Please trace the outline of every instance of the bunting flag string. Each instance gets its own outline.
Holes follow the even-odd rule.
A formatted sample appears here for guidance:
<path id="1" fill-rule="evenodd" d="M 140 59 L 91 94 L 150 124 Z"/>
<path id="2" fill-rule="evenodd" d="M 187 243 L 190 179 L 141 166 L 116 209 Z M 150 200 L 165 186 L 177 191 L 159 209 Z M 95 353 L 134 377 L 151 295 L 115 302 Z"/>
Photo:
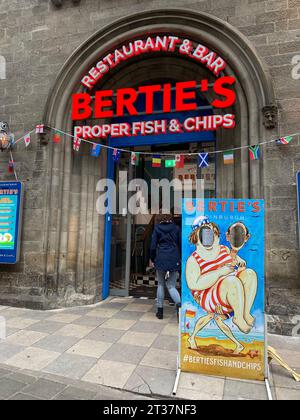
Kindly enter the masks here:
<path id="1" fill-rule="evenodd" d="M 174 168 L 176 166 L 176 162 L 175 159 L 169 159 L 165 160 L 165 167 L 168 168 Z"/>
<path id="2" fill-rule="evenodd" d="M 14 135 L 13 137 L 13 141 L 12 143 L 7 145 L 4 149 L 5 150 L 11 150 L 11 148 L 16 146 L 19 143 L 23 141 L 25 142 L 26 135 L 27 136 L 28 136 L 34 133 L 35 131 L 35 129 L 32 130 L 25 135 L 24 135 L 16 140 L 14 139 Z"/>
<path id="3" fill-rule="evenodd" d="M 81 142 L 83 142 L 91 145 L 90 156 L 99 157 L 102 148 L 110 150 L 113 150 L 113 159 L 115 163 L 119 162 L 122 153 L 130 153 L 131 157 L 131 165 L 138 166 L 140 162 L 140 156 L 152 156 L 152 167 L 161 167 L 163 157 L 165 160 L 165 168 L 184 168 L 185 156 L 189 157 L 198 156 L 198 167 L 204 168 L 209 166 L 209 157 L 213 155 L 222 154 L 225 166 L 234 164 L 234 152 L 242 150 L 247 148 L 249 152 L 250 161 L 256 161 L 260 159 L 261 155 L 261 147 L 265 145 L 277 144 L 285 146 L 290 144 L 295 137 L 300 135 L 299 132 L 287 135 L 282 137 L 264 141 L 252 146 L 247 145 L 225 150 L 216 150 L 202 153 L 196 152 L 190 153 L 188 152 L 176 154 L 172 153 L 162 153 L 159 155 L 149 152 L 137 152 L 127 149 L 118 148 L 103 144 L 90 140 L 79 138 L 74 135 L 44 124 L 37 124 L 35 128 L 25 135 L 14 141 L 13 145 L 6 148 L 10 150 L 23 140 L 27 149 L 31 142 L 31 134 L 35 132 L 37 134 L 44 134 L 46 128 L 53 131 L 53 142 L 56 144 L 61 143 L 62 135 L 71 138 L 73 142 L 73 150 L 79 153 Z M 14 163 L 12 158 L 9 165 L 11 173 L 14 171 Z"/>
<path id="4" fill-rule="evenodd" d="M 43 124 L 38 124 L 36 127 L 36 134 L 44 134 L 45 125 Z"/>
<path id="5" fill-rule="evenodd" d="M 113 159 L 115 163 L 116 161 L 116 163 L 120 160 L 121 154 L 120 150 L 119 150 L 115 148 L 113 150 Z"/>
<path id="6" fill-rule="evenodd" d="M 10 150 L 16 146 L 16 145 L 22 141 L 24 141 L 25 146 L 26 148 L 30 145 L 31 141 L 31 135 L 37 130 L 35 129 L 33 130 L 32 130 L 25 135 L 21 137 L 16 140 L 14 139 L 14 135 L 12 135 L 13 141 L 12 139 L 12 143 L 7 145 L 7 147 L 3 150 Z"/>
<path id="7" fill-rule="evenodd" d="M 8 166 L 8 170 L 10 173 L 14 173 L 14 174 L 16 181 L 18 181 L 18 177 L 16 172 L 14 159 L 13 156 L 11 149 L 10 151 L 10 158 Z"/>
<path id="8" fill-rule="evenodd" d="M 184 168 L 185 156 L 180 154 L 176 154 L 175 157 L 176 168 Z"/>
<path id="9" fill-rule="evenodd" d="M 288 137 L 283 137 L 277 140 L 276 139 L 276 143 L 285 145 L 289 144 L 293 139 L 293 136 L 286 136 Z"/>
<path id="10" fill-rule="evenodd" d="M 24 136 L 24 138 L 25 146 L 27 147 L 29 146 L 31 141 L 31 137 L 30 133 Z"/>
<path id="11" fill-rule="evenodd" d="M 261 153 L 260 151 L 260 147 L 259 145 L 255 145 L 253 146 L 249 146 L 249 152 L 250 158 L 252 161 L 261 159 L 260 158 Z"/>
<path id="12" fill-rule="evenodd" d="M 198 156 L 198 167 L 203 168 L 208 167 L 209 165 L 209 154 L 207 153 L 199 153 Z"/>
<path id="13" fill-rule="evenodd" d="M 159 167 L 160 169 L 161 165 L 161 156 L 159 155 L 154 155 L 152 159 L 152 167 L 157 168 Z"/>
<path id="14" fill-rule="evenodd" d="M 95 157 L 99 157 L 101 150 L 101 145 L 99 144 L 94 144 L 92 147 L 91 152 L 91 156 Z"/>
<path id="15" fill-rule="evenodd" d="M 300 132 L 297 132 L 284 137 L 272 139 L 258 143 L 259 146 L 269 145 L 273 143 L 284 144 L 289 144 L 294 137 L 300 135 Z M 209 155 L 223 154 L 227 152 L 232 152 L 239 151 L 245 149 L 249 149 L 249 145 L 244 145 L 246 146 L 241 146 L 224 150 L 220 150 L 210 151 Z M 115 149 L 121 153 L 127 153 L 131 154 L 134 153 L 138 153 L 129 149 L 117 148 L 112 146 L 101 144 L 101 148 L 102 147 L 106 149 L 115 150 Z M 54 127 L 48 126 L 49 129 L 56 131 L 64 135 L 74 139 L 75 135 L 68 133 Z M 200 152 L 186 152 L 179 155 L 184 156 L 197 156 Z M 153 157 L 155 153 L 151 152 L 138 152 L 139 155 L 144 156 L 149 156 Z M 161 157 L 174 157 L 174 153 L 168 152 L 170 153 L 160 153 Z M 81 141 L 92 145 L 95 144 L 95 141 L 80 138 Z"/>
<path id="16" fill-rule="evenodd" d="M 80 150 L 81 140 L 80 138 L 76 138 L 76 136 L 73 140 L 73 150 L 77 152 Z"/>
<path id="17" fill-rule="evenodd" d="M 55 144 L 59 144 L 61 141 L 61 135 L 59 133 L 55 132 L 53 136 L 53 141 Z"/>
<path id="18" fill-rule="evenodd" d="M 226 165 L 230 165 L 234 164 L 234 155 L 233 151 L 227 151 L 225 152 L 224 152 L 223 156 L 224 164 Z"/>
<path id="19" fill-rule="evenodd" d="M 131 152 L 131 163 L 133 166 L 137 166 L 139 165 L 140 157 L 140 153 L 138 152 Z"/>
<path id="20" fill-rule="evenodd" d="M 8 171 L 9 173 L 13 173 L 14 171 L 14 162 L 11 158 L 9 161 L 8 167 Z"/>

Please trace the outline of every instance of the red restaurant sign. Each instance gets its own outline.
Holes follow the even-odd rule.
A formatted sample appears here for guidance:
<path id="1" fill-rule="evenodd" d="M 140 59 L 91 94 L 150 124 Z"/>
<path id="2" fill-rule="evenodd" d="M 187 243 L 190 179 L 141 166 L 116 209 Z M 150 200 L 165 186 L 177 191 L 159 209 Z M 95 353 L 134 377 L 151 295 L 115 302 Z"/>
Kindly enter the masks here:
<path id="1" fill-rule="evenodd" d="M 219 76 L 220 72 L 226 68 L 227 64 L 223 59 L 204 45 L 200 44 L 195 45 L 195 43 L 188 39 L 184 39 L 171 35 L 166 35 L 164 36 L 150 36 L 142 41 L 141 39 L 132 41 L 124 45 L 103 57 L 89 71 L 81 80 L 82 84 L 89 89 L 92 89 L 95 84 L 106 74 L 112 69 L 116 67 L 121 63 L 133 57 L 156 52 L 167 52 L 172 53 L 177 52 L 182 55 L 187 56 L 202 64 L 214 73 L 215 76 Z"/>
<path id="2" fill-rule="evenodd" d="M 97 91 L 92 94 L 86 92 L 74 94 L 72 98 L 72 121 L 81 121 L 93 118 L 97 120 L 110 120 L 116 117 L 147 115 L 152 115 L 155 110 L 155 95 L 159 92 L 162 99 L 162 107 L 161 114 L 190 112 L 184 121 L 173 118 L 159 119 L 151 121 L 147 120 L 127 122 L 105 122 L 99 125 L 89 126 L 75 126 L 74 133 L 76 137 L 86 139 L 99 138 L 103 139 L 109 136 L 113 138 L 124 137 L 182 133 L 206 131 L 213 131 L 219 128 L 231 129 L 236 126 L 235 115 L 223 112 L 210 115 L 194 115 L 198 108 L 197 101 L 197 89 L 201 94 L 210 91 L 215 96 L 210 105 L 214 108 L 223 110 L 232 106 L 236 100 L 236 94 L 233 88 L 235 81 L 235 77 L 220 75 L 227 65 L 221 57 L 202 44 L 196 44 L 190 40 L 171 35 L 151 36 L 143 40 L 134 40 L 101 58 L 81 81 L 85 88 L 92 89 L 102 77 L 122 62 L 136 56 L 141 56 L 148 53 L 163 52 L 180 54 L 196 61 L 210 70 L 216 77 L 215 83 L 209 83 L 208 79 L 177 82 L 173 87 L 170 83 L 141 86 L 135 88 L 129 87 Z M 137 109 L 138 98 L 142 95 L 144 96 L 144 109 Z"/>

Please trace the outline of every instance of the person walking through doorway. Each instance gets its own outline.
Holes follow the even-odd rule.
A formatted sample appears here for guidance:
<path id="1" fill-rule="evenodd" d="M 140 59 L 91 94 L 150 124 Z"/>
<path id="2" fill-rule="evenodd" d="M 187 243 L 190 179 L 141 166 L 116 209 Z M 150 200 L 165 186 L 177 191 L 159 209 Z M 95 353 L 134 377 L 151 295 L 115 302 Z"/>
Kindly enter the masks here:
<path id="1" fill-rule="evenodd" d="M 155 267 L 157 274 L 158 287 L 157 290 L 157 313 L 156 315 L 158 319 L 163 319 L 163 309 L 166 286 L 172 299 L 176 305 L 177 311 L 178 312 L 181 305 L 181 300 L 180 295 L 176 288 L 176 282 L 181 263 L 180 250 L 180 234 L 179 229 L 175 223 L 171 214 L 159 214 L 156 217 L 154 230 L 152 236 L 150 251 L 150 265 Z"/>

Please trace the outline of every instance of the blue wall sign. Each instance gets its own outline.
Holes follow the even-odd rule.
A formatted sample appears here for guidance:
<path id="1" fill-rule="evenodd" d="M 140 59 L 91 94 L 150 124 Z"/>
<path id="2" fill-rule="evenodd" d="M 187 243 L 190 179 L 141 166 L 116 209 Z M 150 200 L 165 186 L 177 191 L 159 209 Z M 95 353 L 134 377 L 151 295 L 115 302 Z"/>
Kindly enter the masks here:
<path id="1" fill-rule="evenodd" d="M 20 249 L 20 232 L 22 212 L 23 202 L 23 184 L 20 182 L 0 182 L 0 264 L 14 264 L 18 262 Z"/>

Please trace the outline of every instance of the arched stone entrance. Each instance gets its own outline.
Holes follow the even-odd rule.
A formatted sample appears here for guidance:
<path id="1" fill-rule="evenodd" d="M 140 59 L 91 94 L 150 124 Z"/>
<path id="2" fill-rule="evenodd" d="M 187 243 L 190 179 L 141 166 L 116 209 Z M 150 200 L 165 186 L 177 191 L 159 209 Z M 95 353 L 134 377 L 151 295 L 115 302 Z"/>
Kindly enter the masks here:
<path id="1" fill-rule="evenodd" d="M 262 108 L 274 103 L 273 89 L 266 70 L 247 39 L 232 26 L 210 15 L 178 9 L 167 9 L 137 14 L 117 21 L 98 32 L 77 49 L 64 66 L 57 78 L 47 102 L 44 115 L 44 122 L 48 125 L 68 132 L 72 132 L 71 109 L 71 93 L 82 91 L 81 80 L 82 76 L 99 58 L 119 45 L 136 37 L 153 33 L 169 33 L 184 36 L 206 45 L 225 59 L 228 64 L 225 75 L 234 75 L 237 81 L 235 86 L 238 98 L 234 111 L 237 116 L 237 126 L 233 133 L 218 133 L 217 148 L 227 148 L 256 143 L 268 136 L 263 123 Z M 96 214 L 96 184 L 99 178 L 104 177 L 106 172 L 106 160 L 103 153 L 100 164 L 84 153 L 77 157 L 73 155 L 71 141 L 64 141 L 57 147 L 49 147 L 48 171 L 49 179 L 47 227 L 47 249 L 46 274 L 48 295 L 55 294 L 63 301 L 70 299 L 91 301 L 101 297 L 103 253 L 104 219 Z M 102 79 L 101 88 L 123 86 L 130 87 L 152 79 L 164 77 L 171 70 L 174 80 L 188 80 L 202 78 L 207 71 L 193 62 L 176 57 L 166 57 L 162 54 L 160 58 L 154 57 L 141 61 L 131 61 L 124 63 L 108 77 Z M 247 149 L 240 153 L 233 167 L 226 167 L 219 163 L 217 197 L 241 197 L 260 198 L 264 196 L 263 186 L 264 170 L 262 161 L 250 167 Z"/>

